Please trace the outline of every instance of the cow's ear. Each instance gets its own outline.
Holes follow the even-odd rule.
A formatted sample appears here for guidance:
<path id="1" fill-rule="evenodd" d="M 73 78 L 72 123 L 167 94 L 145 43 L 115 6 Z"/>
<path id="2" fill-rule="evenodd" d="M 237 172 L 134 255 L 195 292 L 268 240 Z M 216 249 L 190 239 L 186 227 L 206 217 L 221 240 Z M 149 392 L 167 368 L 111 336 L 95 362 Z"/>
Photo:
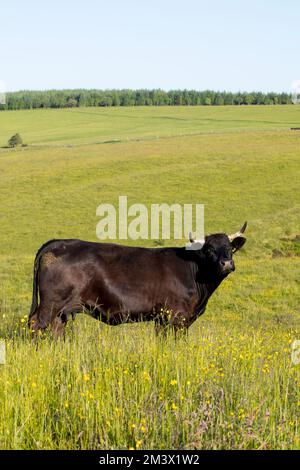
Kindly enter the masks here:
<path id="1" fill-rule="evenodd" d="M 231 241 L 231 245 L 233 253 L 234 253 L 240 249 L 241 248 L 242 248 L 246 241 L 246 238 L 241 236 L 238 236 Z"/>

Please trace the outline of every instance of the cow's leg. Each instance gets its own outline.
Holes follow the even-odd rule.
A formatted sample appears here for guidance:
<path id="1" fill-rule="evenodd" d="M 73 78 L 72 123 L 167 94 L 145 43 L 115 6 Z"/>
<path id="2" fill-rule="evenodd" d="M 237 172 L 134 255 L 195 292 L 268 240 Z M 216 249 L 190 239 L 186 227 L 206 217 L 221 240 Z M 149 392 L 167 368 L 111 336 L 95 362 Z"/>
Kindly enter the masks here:
<path id="1" fill-rule="evenodd" d="M 32 333 L 36 333 L 39 329 L 38 324 L 38 319 L 37 310 L 34 314 L 29 317 L 28 322 L 28 327 L 29 329 Z"/>
<path id="2" fill-rule="evenodd" d="M 157 336 L 161 336 L 166 337 L 166 332 L 167 328 L 166 325 L 162 325 L 162 324 L 159 320 L 155 320 L 155 333 Z"/>
<path id="3" fill-rule="evenodd" d="M 181 339 L 187 340 L 188 338 L 188 327 L 185 325 L 173 325 L 173 329 L 175 337 L 176 340 Z"/>
<path id="4" fill-rule="evenodd" d="M 75 331 L 74 323 L 75 321 L 76 315 L 77 314 L 72 312 L 71 315 L 72 322 L 70 324 L 70 331 L 72 336 L 74 335 Z"/>
<path id="5" fill-rule="evenodd" d="M 165 316 L 160 314 L 160 315 L 157 316 L 154 321 L 155 323 L 155 332 L 157 336 L 162 336 L 164 339 L 166 336 L 170 326 L 168 321 L 166 317 Z"/>
<path id="6" fill-rule="evenodd" d="M 75 319 L 75 314 L 81 311 L 82 307 L 80 301 L 75 301 L 73 300 L 68 303 L 61 309 L 60 309 L 59 313 L 52 317 L 51 328 L 54 338 L 57 339 L 61 337 L 64 337 L 65 333 L 65 329 L 69 318 L 71 315 L 73 320 Z"/>
<path id="7" fill-rule="evenodd" d="M 174 336 L 176 340 L 183 338 L 183 339 L 187 339 L 188 335 L 188 327 L 177 324 L 167 323 L 163 323 L 156 320 L 155 321 L 155 332 L 157 336 L 161 336 L 162 338 L 166 338 L 168 334 L 170 334 Z"/>
<path id="8" fill-rule="evenodd" d="M 40 304 L 37 308 L 33 315 L 31 315 L 28 321 L 28 325 L 31 331 L 36 338 L 40 332 L 43 332 L 49 325 L 51 321 L 51 306 L 49 309 L 46 305 Z"/>
<path id="9" fill-rule="evenodd" d="M 65 328 L 67 323 L 67 319 L 65 322 L 62 318 L 61 315 L 57 315 L 53 320 L 51 323 L 51 329 L 53 336 L 55 339 L 64 338 L 65 336 Z"/>
<path id="10" fill-rule="evenodd" d="M 190 322 L 186 319 L 190 317 L 189 316 L 188 313 L 181 310 L 173 315 L 170 320 L 170 327 L 171 327 L 174 334 L 176 340 L 181 339 L 187 339 L 188 333 L 188 327 L 190 326 Z"/>

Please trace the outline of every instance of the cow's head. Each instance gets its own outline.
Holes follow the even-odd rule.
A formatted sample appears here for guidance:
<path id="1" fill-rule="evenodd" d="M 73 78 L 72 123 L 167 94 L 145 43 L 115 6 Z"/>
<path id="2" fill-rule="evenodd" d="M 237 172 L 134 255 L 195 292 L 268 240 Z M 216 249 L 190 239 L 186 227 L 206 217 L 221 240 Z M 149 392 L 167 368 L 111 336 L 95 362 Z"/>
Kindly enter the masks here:
<path id="1" fill-rule="evenodd" d="M 236 233 L 229 235 L 222 233 L 207 235 L 204 240 L 194 240 L 190 234 L 191 249 L 201 250 L 201 258 L 204 260 L 207 267 L 212 274 L 223 278 L 236 269 L 232 255 L 242 247 L 245 243 L 246 239 L 243 235 L 247 227 L 247 223 L 246 221 L 242 228 Z"/>

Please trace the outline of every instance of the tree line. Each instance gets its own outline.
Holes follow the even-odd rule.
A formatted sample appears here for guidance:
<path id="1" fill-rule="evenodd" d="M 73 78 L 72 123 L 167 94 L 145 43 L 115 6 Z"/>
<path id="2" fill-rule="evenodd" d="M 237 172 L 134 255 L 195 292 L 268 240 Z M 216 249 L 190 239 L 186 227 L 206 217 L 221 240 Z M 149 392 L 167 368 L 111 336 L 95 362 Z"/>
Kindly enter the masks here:
<path id="1" fill-rule="evenodd" d="M 176 90 L 166 91 L 159 89 L 150 90 L 146 89 L 134 90 L 125 89 L 121 90 L 93 90 L 80 89 L 76 90 L 23 91 L 6 93 L 6 104 L 0 104 L 0 110 L 11 110 L 45 108 L 67 108 L 87 106 L 100 106 L 104 107 L 115 106 L 188 106 L 203 105 L 210 106 L 233 105 L 259 105 L 292 104 L 292 94 L 284 93 L 277 93 L 271 92 L 267 93 L 257 92 L 222 92 L 207 90 L 202 91 L 190 90 Z"/>

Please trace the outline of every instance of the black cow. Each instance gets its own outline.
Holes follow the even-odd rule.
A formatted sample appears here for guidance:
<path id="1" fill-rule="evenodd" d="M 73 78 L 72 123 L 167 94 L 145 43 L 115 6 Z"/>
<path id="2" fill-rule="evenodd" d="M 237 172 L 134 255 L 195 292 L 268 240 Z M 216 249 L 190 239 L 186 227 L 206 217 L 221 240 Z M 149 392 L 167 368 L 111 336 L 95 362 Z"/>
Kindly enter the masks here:
<path id="1" fill-rule="evenodd" d="M 147 248 L 123 246 L 109 243 L 96 243 L 72 239 L 50 241 L 41 247 L 36 256 L 34 266 L 33 295 L 32 304 L 28 322 L 31 329 L 35 332 L 46 329 L 50 324 L 55 336 L 63 334 L 68 318 L 80 312 L 85 312 L 107 324 L 114 325 L 130 322 L 154 320 L 157 329 L 170 324 L 175 330 L 188 328 L 205 310 L 209 298 L 225 277 L 235 269 L 232 254 L 241 248 L 246 240 L 242 234 L 246 228 L 246 222 L 241 230 L 233 235 L 221 233 L 206 236 L 203 241 L 195 241 L 190 237 L 191 244 L 189 248 Z M 38 292 L 40 301 L 38 306 Z"/>

